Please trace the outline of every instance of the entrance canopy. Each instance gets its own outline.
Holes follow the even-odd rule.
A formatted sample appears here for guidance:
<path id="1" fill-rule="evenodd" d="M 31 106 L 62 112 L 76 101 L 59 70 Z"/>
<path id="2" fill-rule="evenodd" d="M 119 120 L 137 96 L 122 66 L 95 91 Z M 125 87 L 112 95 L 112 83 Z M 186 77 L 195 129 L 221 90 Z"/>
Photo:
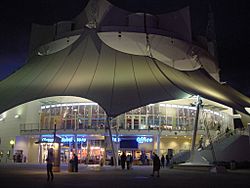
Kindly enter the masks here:
<path id="1" fill-rule="evenodd" d="M 109 47 L 100 40 L 97 36 L 95 30 L 89 29 L 85 29 L 82 35 L 78 38 L 76 42 L 59 52 L 44 56 L 35 55 L 29 59 L 27 63 L 20 69 L 8 77 L 4 80 L 0 82 L 0 96 L 1 102 L 0 109 L 0 113 L 21 104 L 37 99 L 53 96 L 76 96 L 86 98 L 96 102 L 105 110 L 108 116 L 113 117 L 130 110 L 144 105 L 161 101 L 185 98 L 195 95 L 199 95 L 203 97 L 231 107 L 242 112 L 246 113 L 244 107 L 250 106 L 250 101 L 249 99 L 227 85 L 222 85 L 209 76 L 205 71 L 201 69 L 190 72 L 182 72 L 172 68 L 167 65 L 149 57 L 139 56 L 126 54 L 115 50 Z"/>
<path id="2" fill-rule="evenodd" d="M 250 106 L 250 100 L 232 88 L 227 85 L 222 85 L 216 81 L 202 69 L 189 72 L 184 72 L 174 69 L 163 63 L 150 57 L 133 55 L 120 52 L 109 47 L 100 40 L 97 35 L 95 29 L 85 29 L 80 37 L 73 43 L 64 49 L 53 54 L 41 56 L 37 55 L 32 56 L 24 66 L 4 80 L 0 81 L 0 113 L 18 105 L 37 99 L 53 96 L 76 96 L 89 99 L 99 104 L 106 112 L 108 116 L 113 117 L 130 110 L 141 106 L 156 102 L 190 97 L 194 95 L 199 95 L 203 97 L 231 107 L 240 111 L 246 113 L 245 108 Z"/>

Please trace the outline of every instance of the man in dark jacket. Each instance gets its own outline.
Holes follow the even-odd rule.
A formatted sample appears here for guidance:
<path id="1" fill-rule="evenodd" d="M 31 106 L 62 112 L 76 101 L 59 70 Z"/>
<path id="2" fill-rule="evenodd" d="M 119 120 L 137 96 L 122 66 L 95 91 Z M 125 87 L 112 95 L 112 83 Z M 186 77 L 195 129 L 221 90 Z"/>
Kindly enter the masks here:
<path id="1" fill-rule="evenodd" d="M 74 166 L 73 170 L 74 172 L 78 172 L 78 158 L 76 154 L 74 154 L 73 161 L 73 166 Z"/>
<path id="2" fill-rule="evenodd" d="M 157 177 L 159 177 L 160 165 L 160 161 L 159 156 L 155 153 L 153 153 L 153 173 L 154 174 L 150 175 L 154 177 L 155 170 L 157 173 Z"/>
<path id="3" fill-rule="evenodd" d="M 121 156 L 121 166 L 123 170 L 125 169 L 126 155 L 124 151 Z"/>

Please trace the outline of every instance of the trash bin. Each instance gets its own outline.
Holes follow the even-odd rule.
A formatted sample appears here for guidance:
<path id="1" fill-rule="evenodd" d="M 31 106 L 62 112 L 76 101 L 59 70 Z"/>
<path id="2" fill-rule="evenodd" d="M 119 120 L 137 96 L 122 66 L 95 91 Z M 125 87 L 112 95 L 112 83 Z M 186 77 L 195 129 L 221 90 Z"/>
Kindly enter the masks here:
<path id="1" fill-rule="evenodd" d="M 73 172 L 73 161 L 71 159 L 68 164 L 68 172 Z"/>

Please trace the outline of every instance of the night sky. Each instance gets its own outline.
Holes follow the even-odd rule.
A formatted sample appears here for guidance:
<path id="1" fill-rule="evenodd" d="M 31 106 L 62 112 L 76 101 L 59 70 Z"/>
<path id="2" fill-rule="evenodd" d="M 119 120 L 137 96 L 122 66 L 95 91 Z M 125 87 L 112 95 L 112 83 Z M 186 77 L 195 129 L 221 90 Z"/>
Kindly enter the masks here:
<path id="1" fill-rule="evenodd" d="M 74 17 L 79 14 L 86 4 L 86 0 L 37 0 L 33 1 L 1 0 L 0 5 L 0 80 L 5 78 L 20 67 L 25 63 L 28 51 L 30 30 L 31 30 L 31 23 L 50 24 L 63 20 L 70 20 Z M 210 0 L 214 14 L 218 56 L 219 65 L 221 69 L 221 81 L 226 82 L 230 85 L 244 94 L 250 97 L 250 68 L 249 63 L 250 52 L 248 51 L 250 43 L 249 37 L 250 31 L 250 14 L 248 13 L 247 0 L 230 1 L 226 0 Z M 190 5 L 192 26 L 193 32 L 193 36 L 200 35 L 204 35 L 206 32 L 208 9 L 209 0 L 121 0 L 109 0 L 119 7 L 136 12 L 162 13 L 179 9 L 186 5 Z"/>

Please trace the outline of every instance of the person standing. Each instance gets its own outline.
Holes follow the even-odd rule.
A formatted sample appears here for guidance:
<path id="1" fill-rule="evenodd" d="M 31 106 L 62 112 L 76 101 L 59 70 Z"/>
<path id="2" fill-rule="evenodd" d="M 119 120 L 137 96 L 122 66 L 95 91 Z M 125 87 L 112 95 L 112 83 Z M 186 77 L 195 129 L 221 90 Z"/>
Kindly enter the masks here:
<path id="1" fill-rule="evenodd" d="M 73 162 L 74 166 L 74 167 L 73 171 L 76 172 L 78 172 L 78 158 L 76 154 L 74 154 Z"/>
<path id="2" fill-rule="evenodd" d="M 153 172 L 151 176 L 155 177 L 154 176 L 156 170 L 157 173 L 157 177 L 161 177 L 159 176 L 160 166 L 160 161 L 159 156 L 155 153 L 153 153 Z"/>
<path id="3" fill-rule="evenodd" d="M 126 158 L 127 170 L 131 169 L 130 168 L 131 159 L 129 153 Z"/>
<path id="4" fill-rule="evenodd" d="M 170 161 L 168 154 L 166 156 L 166 168 L 169 164 L 169 160 Z"/>
<path id="5" fill-rule="evenodd" d="M 46 159 L 47 165 L 47 181 L 51 181 L 49 180 L 53 181 L 54 178 L 53 171 L 52 171 L 54 159 L 53 150 L 51 147 L 48 151 L 48 154 Z"/>
<path id="6" fill-rule="evenodd" d="M 133 163 L 133 157 L 134 156 L 130 155 L 130 169 L 132 169 Z"/>
<path id="7" fill-rule="evenodd" d="M 123 170 L 125 169 L 126 155 L 124 151 L 121 156 L 121 166 Z"/>
<path id="8" fill-rule="evenodd" d="M 164 155 L 162 155 L 161 160 L 161 167 L 164 168 L 165 164 L 165 159 Z"/>

